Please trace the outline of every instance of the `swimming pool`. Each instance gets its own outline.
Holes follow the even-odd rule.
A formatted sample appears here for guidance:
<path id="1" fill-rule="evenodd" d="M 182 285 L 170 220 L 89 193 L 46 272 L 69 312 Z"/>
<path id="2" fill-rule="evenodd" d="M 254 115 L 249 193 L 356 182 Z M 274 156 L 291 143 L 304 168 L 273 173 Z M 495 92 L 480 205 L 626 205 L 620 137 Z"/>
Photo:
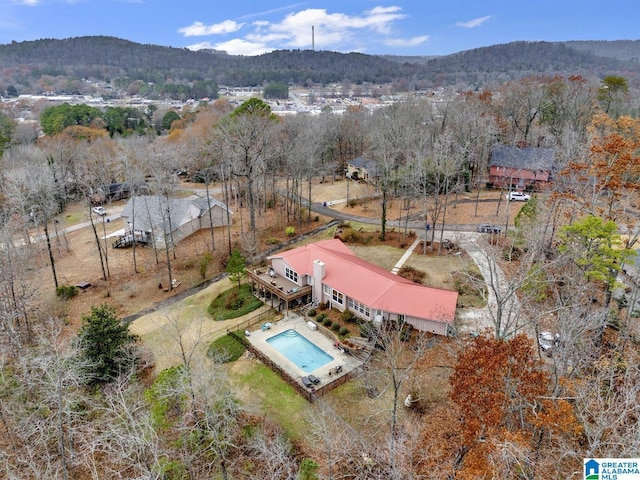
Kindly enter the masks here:
<path id="1" fill-rule="evenodd" d="M 325 352 L 295 330 L 290 329 L 267 339 L 268 343 L 306 373 L 311 372 L 325 365 L 333 360 L 333 357 Z"/>

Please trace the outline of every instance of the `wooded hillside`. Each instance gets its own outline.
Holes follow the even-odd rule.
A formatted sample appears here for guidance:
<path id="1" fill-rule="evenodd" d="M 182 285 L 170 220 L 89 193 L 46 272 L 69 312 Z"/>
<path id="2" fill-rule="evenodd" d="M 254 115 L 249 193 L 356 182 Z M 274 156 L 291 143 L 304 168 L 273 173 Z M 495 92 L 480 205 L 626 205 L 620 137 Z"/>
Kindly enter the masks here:
<path id="1" fill-rule="evenodd" d="M 198 51 L 153 45 L 144 45 L 113 37 L 90 36 L 64 39 L 45 39 L 0 45 L 0 91 L 5 92 L 10 85 L 20 93 L 43 93 L 44 79 L 51 77 L 65 81 L 57 82 L 55 94 L 84 93 L 77 80 L 85 79 L 109 82 L 139 81 L 157 84 L 213 81 L 220 85 L 239 86 L 259 86 L 272 82 L 306 85 L 317 83 L 325 85 L 333 82 L 395 84 L 397 89 L 403 91 L 450 85 L 464 85 L 477 88 L 533 74 L 560 75 L 581 75 L 587 78 L 599 78 L 617 73 L 633 80 L 639 73 L 640 41 L 600 42 L 516 42 L 471 50 L 441 57 L 415 57 L 385 56 L 305 50 L 277 51 L 255 57 L 235 56 L 209 50 Z"/>

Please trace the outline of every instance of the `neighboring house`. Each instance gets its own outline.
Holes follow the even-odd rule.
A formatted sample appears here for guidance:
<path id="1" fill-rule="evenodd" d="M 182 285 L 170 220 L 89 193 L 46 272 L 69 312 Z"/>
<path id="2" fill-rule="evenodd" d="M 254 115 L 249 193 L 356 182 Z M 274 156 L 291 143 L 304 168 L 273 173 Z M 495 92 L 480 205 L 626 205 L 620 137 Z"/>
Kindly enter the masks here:
<path id="1" fill-rule="evenodd" d="M 553 181 L 553 174 L 555 166 L 555 148 L 530 147 L 522 148 L 505 145 L 494 145 L 491 152 L 489 182 L 496 188 L 507 188 L 511 190 L 540 190 Z"/>
<path id="2" fill-rule="evenodd" d="M 347 178 L 355 180 L 363 180 L 372 183 L 376 183 L 379 177 L 379 172 L 376 163 L 373 161 L 363 157 L 358 157 L 347 163 Z"/>
<path id="3" fill-rule="evenodd" d="M 270 256 L 271 265 L 268 273 L 249 272 L 249 277 L 284 302 L 288 303 L 302 296 L 307 301 L 328 302 L 331 308 L 336 308 L 341 311 L 348 309 L 361 318 L 378 323 L 385 321 L 406 322 L 419 330 L 441 335 L 449 335 L 455 317 L 458 292 L 421 286 L 360 259 L 337 238 L 314 243 Z"/>
<path id="4" fill-rule="evenodd" d="M 176 243 L 201 229 L 213 227 L 227 226 L 227 205 L 212 197 L 207 198 L 187 199 L 167 199 L 162 196 L 133 196 L 127 203 L 121 215 L 127 223 L 126 231 L 152 239 L 153 243 L 156 247 L 163 247 L 167 241 Z M 232 222 L 232 213 L 229 209 L 229 218 Z M 211 208 L 211 216 L 209 212 L 209 204 Z"/>
<path id="5" fill-rule="evenodd" d="M 92 194 L 91 198 L 92 204 L 102 204 L 110 201 L 114 201 L 129 198 L 131 194 L 131 187 L 129 183 L 125 182 L 121 182 L 117 183 L 113 183 L 102 186 L 96 189 L 96 191 Z M 138 186 L 138 191 L 141 193 L 145 193 L 146 185 Z"/>

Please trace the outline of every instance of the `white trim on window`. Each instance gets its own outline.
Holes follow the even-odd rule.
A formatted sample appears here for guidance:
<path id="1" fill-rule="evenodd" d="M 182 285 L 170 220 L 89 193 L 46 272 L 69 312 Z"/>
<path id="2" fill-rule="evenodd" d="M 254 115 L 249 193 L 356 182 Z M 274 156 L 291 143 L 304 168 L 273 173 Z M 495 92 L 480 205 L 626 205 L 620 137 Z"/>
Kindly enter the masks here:
<path id="1" fill-rule="evenodd" d="M 287 266 L 285 266 L 285 277 L 290 280 L 297 284 L 298 282 L 298 275 L 296 271 Z"/>
<path id="2" fill-rule="evenodd" d="M 371 314 L 371 311 L 369 307 L 349 297 L 348 302 L 348 306 L 353 312 L 360 313 L 360 314 L 366 316 L 364 317 L 370 318 Z"/>
<path id="3" fill-rule="evenodd" d="M 344 305 L 344 297 L 343 293 L 334 289 L 332 289 L 332 300 L 336 303 L 340 305 Z"/>

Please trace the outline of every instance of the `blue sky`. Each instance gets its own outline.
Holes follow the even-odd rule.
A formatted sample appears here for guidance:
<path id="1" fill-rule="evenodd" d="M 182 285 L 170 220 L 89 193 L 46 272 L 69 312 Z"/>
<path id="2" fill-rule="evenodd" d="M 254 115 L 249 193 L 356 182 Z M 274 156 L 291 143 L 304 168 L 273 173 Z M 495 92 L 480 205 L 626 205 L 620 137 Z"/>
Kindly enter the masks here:
<path id="1" fill-rule="evenodd" d="M 196 49 L 213 48 L 237 55 L 255 55 L 278 49 L 310 49 L 312 45 L 312 26 L 314 30 L 315 49 L 373 54 L 420 55 L 443 55 L 470 49 L 521 40 L 534 41 L 595 40 L 634 40 L 640 38 L 640 2 L 636 0 L 532 0 L 528 1 L 506 0 L 439 0 L 357 0 L 293 2 L 270 0 L 200 0 L 0 0 L 0 44 L 45 38 L 64 38 L 93 35 L 113 36 L 141 43 Z"/>

